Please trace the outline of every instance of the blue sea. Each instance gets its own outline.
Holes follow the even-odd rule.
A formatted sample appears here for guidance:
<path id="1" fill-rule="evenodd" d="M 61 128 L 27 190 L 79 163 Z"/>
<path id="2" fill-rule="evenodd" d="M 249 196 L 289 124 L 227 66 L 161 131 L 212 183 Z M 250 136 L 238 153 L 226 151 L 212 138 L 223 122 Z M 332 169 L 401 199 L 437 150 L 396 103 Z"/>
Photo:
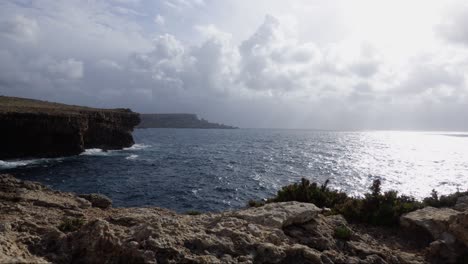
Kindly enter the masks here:
<path id="1" fill-rule="evenodd" d="M 113 199 L 115 207 L 152 206 L 164 207 L 180 212 L 191 210 L 206 211 L 218 211 L 244 207 L 249 199 L 260 199 L 273 196 L 282 186 L 299 181 L 303 177 L 321 183 L 329 179 L 332 187 L 357 196 L 364 194 L 374 179 L 382 179 L 383 190 L 394 189 L 417 198 L 428 196 L 433 188 L 443 194 L 468 189 L 468 138 L 466 134 L 451 132 L 409 132 L 387 131 L 347 132 L 304 130 L 248 129 L 227 130 L 177 129 L 141 129 L 134 132 L 136 144 L 128 149 L 105 152 L 99 149 L 91 149 L 79 156 L 53 159 L 0 161 L 0 173 L 10 173 L 21 179 L 41 182 L 55 189 L 80 193 L 102 193 Z"/>

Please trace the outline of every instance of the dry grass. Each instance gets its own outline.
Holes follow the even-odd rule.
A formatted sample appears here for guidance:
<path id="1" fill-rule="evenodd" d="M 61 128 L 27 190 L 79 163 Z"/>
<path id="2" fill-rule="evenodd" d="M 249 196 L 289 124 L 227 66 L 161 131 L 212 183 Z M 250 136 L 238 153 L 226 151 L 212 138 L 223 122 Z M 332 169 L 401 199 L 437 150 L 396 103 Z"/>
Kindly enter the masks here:
<path id="1" fill-rule="evenodd" d="M 80 106 L 63 104 L 44 101 L 29 99 L 14 97 L 0 96 L 0 113 L 31 113 L 54 114 L 76 114 L 84 112 L 96 111 L 113 112 L 121 112 L 127 110 L 121 109 L 100 109 Z"/>

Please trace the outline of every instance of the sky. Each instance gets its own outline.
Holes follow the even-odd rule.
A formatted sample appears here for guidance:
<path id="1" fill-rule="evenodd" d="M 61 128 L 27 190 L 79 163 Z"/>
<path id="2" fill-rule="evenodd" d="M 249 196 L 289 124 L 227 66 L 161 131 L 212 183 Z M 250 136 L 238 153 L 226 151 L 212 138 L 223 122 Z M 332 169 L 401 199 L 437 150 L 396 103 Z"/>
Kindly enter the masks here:
<path id="1" fill-rule="evenodd" d="M 76 0 L 1 0 L 0 5 L 0 94 L 96 107 L 115 108 L 125 107 L 141 113 L 195 113 L 208 120 L 243 127 L 278 128 L 302 128 L 352 130 L 390 129 L 395 130 L 468 130 L 468 3 L 458 0 L 352 0 Z"/>

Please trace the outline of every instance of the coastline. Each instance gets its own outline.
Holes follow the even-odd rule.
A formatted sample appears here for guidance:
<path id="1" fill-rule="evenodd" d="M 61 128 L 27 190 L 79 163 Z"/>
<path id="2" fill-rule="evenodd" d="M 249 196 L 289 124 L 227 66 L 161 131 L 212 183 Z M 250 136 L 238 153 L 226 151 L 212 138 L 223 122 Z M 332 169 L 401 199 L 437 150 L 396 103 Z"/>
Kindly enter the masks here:
<path id="1" fill-rule="evenodd" d="M 415 229 L 392 229 L 350 224 L 341 215 L 329 215 L 327 209 L 321 209 L 310 203 L 288 202 L 273 203 L 262 206 L 218 213 L 196 214 L 178 214 L 169 210 L 155 207 L 133 208 L 112 208 L 110 200 L 100 195 L 79 195 L 52 190 L 39 183 L 18 180 L 10 175 L 0 175 L 0 201 L 1 205 L 0 224 L 0 262 L 17 262 L 54 263 L 87 262 L 190 263 L 427 263 L 428 259 L 433 263 L 446 263 L 443 255 L 430 255 L 436 253 L 436 247 L 455 250 L 466 242 L 467 233 L 457 233 L 467 227 L 468 207 L 447 218 L 447 209 L 435 210 L 433 215 L 433 228 L 438 226 L 437 221 L 447 221 L 447 230 L 441 230 L 456 238 L 452 244 L 440 238 L 430 238 L 434 241 L 417 241 L 423 236 L 415 236 Z M 448 227 L 462 225 L 457 229 Z"/>

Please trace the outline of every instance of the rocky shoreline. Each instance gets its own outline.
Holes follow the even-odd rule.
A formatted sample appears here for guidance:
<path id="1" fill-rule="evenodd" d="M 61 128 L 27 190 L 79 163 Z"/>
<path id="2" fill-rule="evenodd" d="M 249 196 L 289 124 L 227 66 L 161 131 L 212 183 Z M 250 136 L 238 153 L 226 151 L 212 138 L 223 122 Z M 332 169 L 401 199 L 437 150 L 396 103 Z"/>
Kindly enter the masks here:
<path id="1" fill-rule="evenodd" d="M 133 129 L 140 121 L 139 115 L 128 109 L 99 109 L 46 102 L 37 100 L 0 96 L 0 122 L 2 126 L 0 130 L 0 160 L 32 158 L 44 158 L 70 156 L 80 154 L 86 149 L 94 148 L 109 149 L 120 149 L 132 146 L 134 142 L 132 134 Z"/>
<path id="2" fill-rule="evenodd" d="M 464 263 L 461 257 L 468 246 L 468 209 L 466 196 L 461 198 L 455 209 L 443 208 L 439 209 L 427 207 L 403 216 L 404 226 L 392 229 L 350 224 L 340 215 L 329 215 L 328 210 L 319 208 L 310 203 L 289 202 L 273 203 L 258 207 L 220 213 L 211 213 L 195 215 L 179 214 L 165 209 L 152 207 L 142 208 L 112 208 L 110 199 L 99 195 L 76 195 L 52 190 L 38 183 L 19 180 L 10 175 L 0 175 L 0 263 L 222 263 L 435 263 Z"/>

